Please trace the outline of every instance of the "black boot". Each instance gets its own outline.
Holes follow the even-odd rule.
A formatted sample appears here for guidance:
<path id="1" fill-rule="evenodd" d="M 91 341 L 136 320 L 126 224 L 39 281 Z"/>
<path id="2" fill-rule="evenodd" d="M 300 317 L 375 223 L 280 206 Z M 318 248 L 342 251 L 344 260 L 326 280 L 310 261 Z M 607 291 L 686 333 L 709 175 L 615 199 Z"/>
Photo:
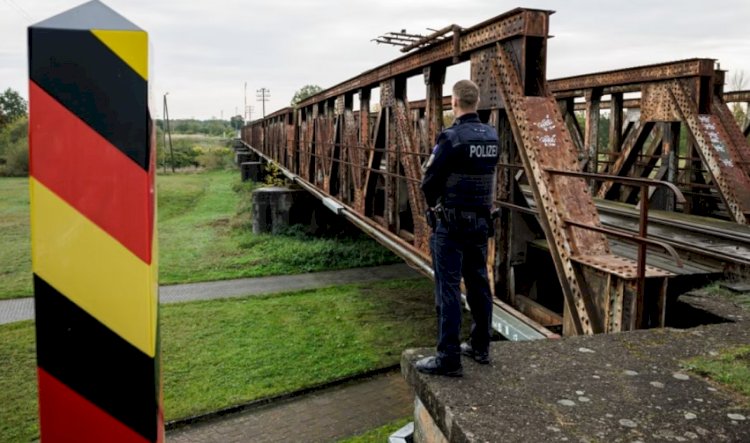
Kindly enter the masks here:
<path id="1" fill-rule="evenodd" d="M 416 362 L 415 366 L 418 372 L 436 375 L 443 375 L 451 377 L 461 377 L 463 374 L 462 366 L 459 359 L 457 364 L 447 364 L 441 359 L 435 356 L 431 356 L 422 359 Z"/>
<path id="2" fill-rule="evenodd" d="M 481 364 L 489 364 L 490 362 L 488 349 L 481 351 L 473 348 L 470 343 L 466 342 L 460 344 L 461 353 L 466 356 L 470 357 L 477 362 Z"/>

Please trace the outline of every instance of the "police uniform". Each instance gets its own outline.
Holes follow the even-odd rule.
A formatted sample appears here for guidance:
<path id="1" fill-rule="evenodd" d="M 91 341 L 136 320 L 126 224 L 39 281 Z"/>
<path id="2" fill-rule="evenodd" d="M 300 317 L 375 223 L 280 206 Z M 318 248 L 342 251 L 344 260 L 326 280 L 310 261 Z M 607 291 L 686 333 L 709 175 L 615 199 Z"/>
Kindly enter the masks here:
<path id="1" fill-rule="evenodd" d="M 486 267 L 487 240 L 492 230 L 490 213 L 495 183 L 495 172 L 498 159 L 499 140 L 495 129 L 481 122 L 476 113 L 469 113 L 457 118 L 452 126 L 441 133 L 426 168 L 421 187 L 430 208 L 437 208 L 436 222 L 430 241 L 435 277 L 435 293 L 438 318 L 438 333 L 437 356 L 423 359 L 416 365 L 420 371 L 448 375 L 461 375 L 460 353 L 476 357 L 482 355 L 486 360 L 490 337 L 492 303 Z M 467 291 L 467 299 L 473 320 L 470 341 L 462 346 L 459 339 L 461 321 L 460 282 L 463 275 Z"/>

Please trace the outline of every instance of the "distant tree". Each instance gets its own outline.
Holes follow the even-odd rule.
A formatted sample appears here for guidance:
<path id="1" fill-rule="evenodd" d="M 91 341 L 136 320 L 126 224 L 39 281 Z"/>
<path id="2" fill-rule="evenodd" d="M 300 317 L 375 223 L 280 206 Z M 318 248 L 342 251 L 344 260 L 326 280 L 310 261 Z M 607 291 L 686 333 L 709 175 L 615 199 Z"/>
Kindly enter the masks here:
<path id="1" fill-rule="evenodd" d="M 244 120 L 242 115 L 238 115 L 231 117 L 230 122 L 232 128 L 237 130 L 238 129 L 242 128 L 244 124 Z"/>
<path id="2" fill-rule="evenodd" d="M 317 85 L 305 85 L 295 93 L 291 101 L 291 106 L 296 106 L 300 102 L 322 91 L 321 87 Z"/>
<path id="3" fill-rule="evenodd" d="M 730 80 L 730 91 L 737 91 L 744 90 L 747 86 L 747 79 L 744 70 L 737 71 L 734 71 Z M 743 128 L 747 121 L 749 110 L 744 110 L 742 103 L 731 103 L 731 110 L 737 123 Z"/>
<path id="4" fill-rule="evenodd" d="M 453 123 L 455 119 L 452 110 L 448 110 L 443 112 L 443 127 L 446 128 L 450 127 Z"/>
<path id="5" fill-rule="evenodd" d="M 22 116 L 0 128 L 0 176 L 23 176 L 28 174 L 28 117 Z"/>
<path id="6" fill-rule="evenodd" d="M 7 88 L 0 96 L 0 127 L 3 127 L 9 123 L 19 118 L 27 115 L 27 103 L 20 95 L 17 91 Z"/>
<path id="7" fill-rule="evenodd" d="M 170 128 L 173 134 L 203 134 L 208 135 L 223 136 L 232 130 L 231 121 L 217 119 L 207 120 L 185 119 L 170 119 Z M 159 129 L 163 130 L 165 126 L 161 119 L 156 119 L 156 125 Z"/>

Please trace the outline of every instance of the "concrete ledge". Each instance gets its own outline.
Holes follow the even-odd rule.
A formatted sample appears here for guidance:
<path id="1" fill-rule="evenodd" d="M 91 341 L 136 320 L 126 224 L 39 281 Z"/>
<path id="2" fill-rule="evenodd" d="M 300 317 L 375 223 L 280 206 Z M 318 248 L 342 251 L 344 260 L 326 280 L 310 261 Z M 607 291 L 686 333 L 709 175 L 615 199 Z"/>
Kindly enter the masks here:
<path id="1" fill-rule="evenodd" d="M 412 363 L 422 356 L 433 354 L 433 349 L 406 350 L 402 356 L 402 373 L 447 441 L 454 442 L 625 442 L 680 441 L 731 442 L 750 441 L 750 407 L 734 394 L 683 370 L 679 361 L 697 356 L 707 356 L 724 348 L 750 344 L 750 325 L 747 321 L 711 325 L 685 330 L 665 329 L 527 342 L 503 342 L 494 344 L 491 350 L 492 364 L 484 367 L 464 358 L 464 377 L 457 379 L 419 374 Z M 415 414 L 415 428 L 420 429 L 419 417 Z"/>

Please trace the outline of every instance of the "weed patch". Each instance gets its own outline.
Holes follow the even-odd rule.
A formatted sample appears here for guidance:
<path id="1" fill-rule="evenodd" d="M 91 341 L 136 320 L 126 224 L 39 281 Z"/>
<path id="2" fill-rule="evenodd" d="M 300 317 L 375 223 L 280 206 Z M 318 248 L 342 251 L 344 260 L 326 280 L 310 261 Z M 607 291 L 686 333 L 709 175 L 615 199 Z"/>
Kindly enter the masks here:
<path id="1" fill-rule="evenodd" d="M 750 346 L 742 346 L 724 350 L 716 356 L 710 357 L 700 357 L 689 360 L 685 363 L 685 367 L 689 370 L 702 376 L 707 377 L 726 386 L 731 390 L 743 396 L 746 404 L 750 404 Z"/>

